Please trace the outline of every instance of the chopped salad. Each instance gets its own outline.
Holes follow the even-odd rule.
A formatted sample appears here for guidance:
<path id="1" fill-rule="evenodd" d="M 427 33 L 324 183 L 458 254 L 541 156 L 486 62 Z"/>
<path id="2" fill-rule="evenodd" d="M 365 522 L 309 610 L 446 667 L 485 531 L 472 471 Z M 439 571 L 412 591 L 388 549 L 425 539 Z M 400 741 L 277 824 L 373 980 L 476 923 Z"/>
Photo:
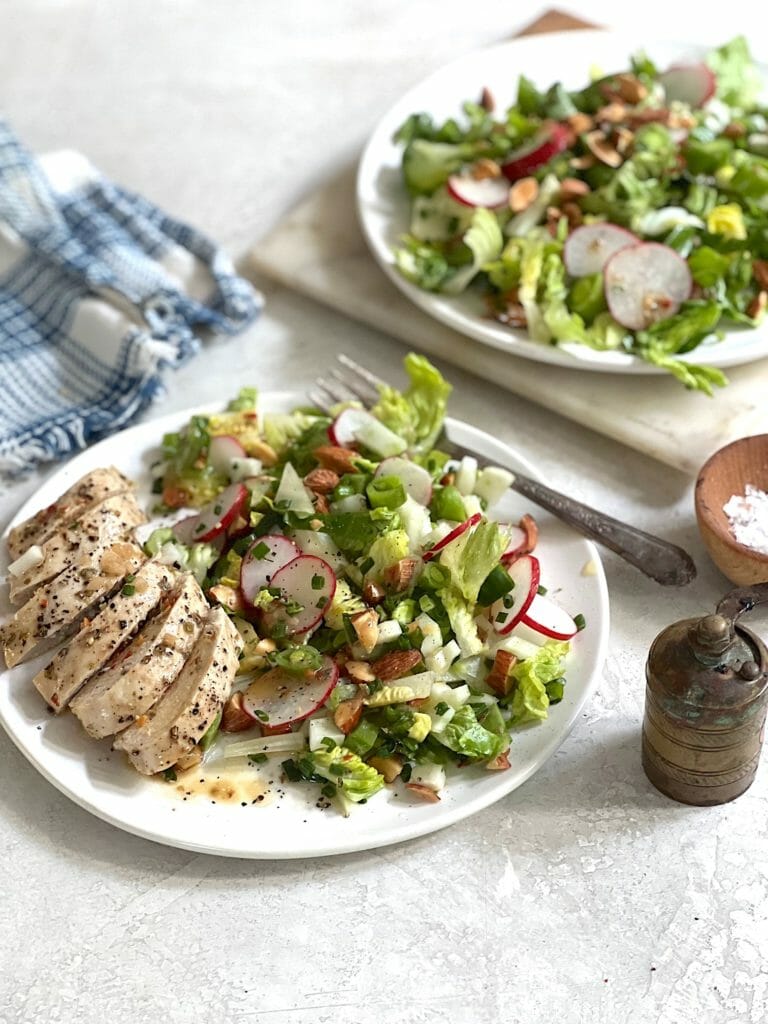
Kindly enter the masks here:
<path id="1" fill-rule="evenodd" d="M 585 621 L 559 607 L 542 586 L 535 520 L 527 514 L 518 524 L 495 523 L 490 514 L 511 483 L 513 475 L 498 467 L 480 468 L 472 457 L 454 461 L 437 447 L 451 387 L 425 358 L 412 354 L 405 359 L 410 382 L 404 393 L 385 386 L 372 412 L 348 403 L 329 414 L 303 407 L 290 414 L 262 413 L 254 389 L 244 389 L 223 413 L 193 417 L 183 430 L 165 436 L 154 488 L 164 512 L 194 506 L 199 510 L 153 531 L 146 542 L 147 553 L 196 575 L 209 598 L 229 613 L 244 642 L 235 689 L 202 743 L 208 757 L 245 758 L 254 765 L 278 756 L 286 779 L 318 786 L 320 802 L 331 801 L 343 810 L 372 797 L 386 785 L 404 785 L 416 799 L 439 801 L 449 765 L 474 765 L 484 770 L 505 770 L 515 758 L 509 747 L 515 728 L 541 721 L 563 697 L 569 645 Z"/>
<path id="2" fill-rule="evenodd" d="M 462 116 L 438 124 L 428 113 L 413 113 L 394 136 L 403 146 L 402 175 L 412 200 L 410 230 L 394 253 L 399 272 L 420 288 L 453 296 L 478 283 L 485 291 L 489 317 L 510 327 L 525 328 L 531 340 L 544 344 L 577 343 L 597 350 L 626 352 L 670 372 L 688 388 L 707 392 L 728 382 L 720 370 L 688 362 L 688 354 L 721 337 L 724 328 L 757 326 L 764 317 L 768 300 L 768 104 L 759 98 L 762 82 L 741 36 L 710 53 L 703 62 L 661 69 L 640 53 L 623 72 L 596 75 L 582 90 L 570 91 L 557 81 L 544 91 L 521 75 L 515 103 L 499 112 L 487 89 L 478 102 L 465 102 Z"/>

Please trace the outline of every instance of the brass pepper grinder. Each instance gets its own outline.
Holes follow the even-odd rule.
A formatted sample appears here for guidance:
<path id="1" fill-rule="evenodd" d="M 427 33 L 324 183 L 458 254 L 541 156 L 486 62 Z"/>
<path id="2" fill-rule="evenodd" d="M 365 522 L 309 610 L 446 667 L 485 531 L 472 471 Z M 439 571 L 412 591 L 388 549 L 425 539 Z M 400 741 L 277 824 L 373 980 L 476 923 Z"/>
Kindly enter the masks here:
<path id="1" fill-rule="evenodd" d="M 683 803 L 708 806 L 729 802 L 743 793 L 753 782 L 759 760 L 768 703 L 768 650 L 758 637 L 736 622 L 742 614 L 761 604 L 768 603 L 768 582 L 730 592 L 717 606 L 716 614 L 679 621 L 662 631 L 651 646 L 646 669 L 646 698 L 642 742 L 642 763 L 649 780 L 664 794 Z"/>

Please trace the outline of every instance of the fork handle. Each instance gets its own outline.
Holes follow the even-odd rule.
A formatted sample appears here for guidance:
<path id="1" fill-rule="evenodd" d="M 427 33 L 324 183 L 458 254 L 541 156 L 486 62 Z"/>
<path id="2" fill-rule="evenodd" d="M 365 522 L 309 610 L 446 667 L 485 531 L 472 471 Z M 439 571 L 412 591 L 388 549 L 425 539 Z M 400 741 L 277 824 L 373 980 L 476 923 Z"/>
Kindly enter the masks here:
<path id="1" fill-rule="evenodd" d="M 665 586 L 684 586 L 696 577 L 697 570 L 691 557 L 680 547 L 624 523 L 552 489 L 524 475 L 516 474 L 512 488 L 548 511 L 584 535 L 608 548 L 652 579 Z"/>

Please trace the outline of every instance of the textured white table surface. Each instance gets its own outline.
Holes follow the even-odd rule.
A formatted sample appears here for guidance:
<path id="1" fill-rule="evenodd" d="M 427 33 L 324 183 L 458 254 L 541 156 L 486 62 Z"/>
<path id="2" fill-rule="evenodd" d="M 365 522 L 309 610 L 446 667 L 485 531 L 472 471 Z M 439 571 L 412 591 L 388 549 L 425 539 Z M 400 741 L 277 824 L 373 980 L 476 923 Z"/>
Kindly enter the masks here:
<path id="1" fill-rule="evenodd" d="M 556 485 L 690 548 L 701 568 L 699 580 L 685 592 L 663 592 L 612 557 L 605 558 L 613 606 L 612 640 L 604 680 L 574 732 L 551 762 L 518 792 L 462 825 L 401 847 L 336 859 L 271 864 L 223 860 L 171 850 L 123 834 L 74 807 L 31 769 L 4 735 L 0 740 L 0 1022 L 77 1024 L 214 1021 L 236 1024 L 434 1024 L 621 1024 L 760 1024 L 768 1018 L 768 807 L 765 765 L 750 793 L 723 809 L 697 810 L 670 803 L 648 785 L 638 762 L 644 661 L 649 642 L 667 622 L 709 608 L 727 584 L 707 562 L 695 529 L 688 479 L 553 416 L 455 371 L 453 412 L 527 450 Z M 264 234 L 294 202 L 354 155 L 379 115 L 404 88 L 458 53 L 509 34 L 537 13 L 536 4 L 411 0 L 366 3 L 293 0 L 78 2 L 74 0 L 0 1 L 0 73 L 4 113 L 33 148 L 79 147 L 109 174 L 201 226 L 238 253 Z M 390 374 L 404 352 L 400 345 L 278 288 L 268 288 L 266 315 L 248 335 L 209 350 L 171 380 L 168 395 L 149 415 L 219 398 L 247 379 L 267 387 L 301 386 L 339 348 Z M 641 36 L 654 22 L 672 36 L 691 38 L 689 7 L 644 3 L 621 16 Z M 7 519 L 43 478 L 35 475 L 0 496 L 0 518 Z M 700 32 L 713 39 L 722 31 L 722 12 L 699 7 Z M 580 9 L 594 20 L 617 23 L 617 5 L 592 1 Z M 728 33 L 750 26 L 747 3 L 728 4 Z"/>

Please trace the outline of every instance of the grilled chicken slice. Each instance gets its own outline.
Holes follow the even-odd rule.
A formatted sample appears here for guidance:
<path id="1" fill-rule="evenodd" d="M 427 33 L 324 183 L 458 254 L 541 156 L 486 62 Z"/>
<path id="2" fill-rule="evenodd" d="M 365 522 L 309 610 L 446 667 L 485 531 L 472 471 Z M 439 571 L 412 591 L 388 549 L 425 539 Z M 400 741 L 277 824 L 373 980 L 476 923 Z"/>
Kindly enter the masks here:
<path id="1" fill-rule="evenodd" d="M 238 632 L 222 609 L 218 607 L 211 610 L 191 655 L 174 682 L 150 712 L 117 736 L 112 748 L 124 751 L 135 768 L 144 775 L 151 775 L 169 768 L 192 752 L 211 724 L 229 695 L 238 664 L 242 641 Z"/>
<path id="2" fill-rule="evenodd" d="M 26 601 L 33 591 L 70 566 L 92 557 L 115 541 L 127 539 L 136 526 L 147 520 L 132 494 L 126 493 L 110 497 L 83 513 L 79 518 L 68 520 L 66 524 L 41 545 L 41 560 L 21 575 L 9 575 L 11 601 L 15 603 Z"/>
<path id="3" fill-rule="evenodd" d="M 148 561 L 136 572 L 134 581 L 109 600 L 97 616 L 64 647 L 59 650 L 49 665 L 34 677 L 33 682 L 43 697 L 57 713 L 61 712 L 83 684 L 131 638 L 175 584 L 178 577 L 174 571 L 154 561 Z"/>
<path id="4" fill-rule="evenodd" d="M 209 606 L 194 576 L 186 574 L 178 587 L 165 596 L 156 612 L 129 644 L 110 659 L 106 666 L 90 679 L 70 703 L 70 709 L 91 736 L 100 738 L 120 732 L 154 705 L 177 676 L 192 649 L 205 621 Z"/>
<path id="5" fill-rule="evenodd" d="M 32 545 L 40 545 L 51 536 L 63 528 L 67 522 L 72 520 L 92 506 L 111 496 L 134 490 L 132 482 L 113 467 L 94 470 L 82 477 L 56 501 L 12 529 L 9 534 L 7 542 L 11 560 L 15 560 Z"/>
<path id="6" fill-rule="evenodd" d="M 113 544 L 104 550 L 96 552 L 95 557 L 66 569 L 36 592 L 0 631 L 0 637 L 6 664 L 10 668 L 31 656 L 36 656 L 70 636 L 85 616 L 92 617 L 101 603 L 110 597 L 121 587 L 127 575 L 135 573 L 146 559 L 143 552 L 136 544 L 121 541 Z"/>

